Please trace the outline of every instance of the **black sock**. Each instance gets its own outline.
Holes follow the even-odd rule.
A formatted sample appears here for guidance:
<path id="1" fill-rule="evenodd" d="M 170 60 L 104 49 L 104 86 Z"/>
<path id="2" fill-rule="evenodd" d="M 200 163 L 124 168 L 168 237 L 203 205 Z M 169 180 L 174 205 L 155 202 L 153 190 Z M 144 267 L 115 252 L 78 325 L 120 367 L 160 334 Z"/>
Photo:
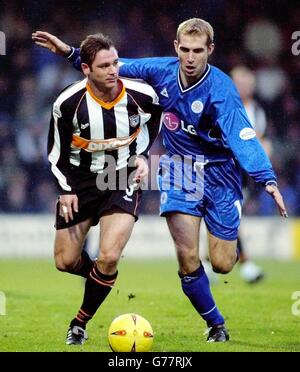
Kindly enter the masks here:
<path id="1" fill-rule="evenodd" d="M 76 317 L 72 320 L 70 325 L 71 327 L 75 325 L 85 328 L 86 323 L 91 319 L 107 296 L 111 290 L 113 286 L 117 276 L 118 271 L 112 275 L 106 275 L 101 273 L 95 265 L 86 280 L 84 296 L 83 302 L 79 311 Z"/>
<path id="2" fill-rule="evenodd" d="M 71 270 L 69 272 L 75 275 L 77 275 L 87 278 L 92 269 L 93 269 L 94 263 L 90 258 L 87 252 L 83 250 L 79 261 L 75 267 Z"/>

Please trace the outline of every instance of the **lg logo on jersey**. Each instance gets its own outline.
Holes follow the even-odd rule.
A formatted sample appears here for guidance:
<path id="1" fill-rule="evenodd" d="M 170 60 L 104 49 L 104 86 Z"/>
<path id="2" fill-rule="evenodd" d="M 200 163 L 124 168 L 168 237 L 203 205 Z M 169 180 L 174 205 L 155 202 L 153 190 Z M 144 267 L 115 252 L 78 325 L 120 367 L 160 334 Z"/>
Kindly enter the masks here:
<path id="1" fill-rule="evenodd" d="M 165 112 L 163 116 L 163 122 L 166 128 L 171 131 L 178 131 L 180 127 L 183 131 L 192 135 L 197 135 L 197 133 L 193 125 L 192 124 L 188 124 L 178 118 L 175 114 L 169 112 Z"/>
<path id="2" fill-rule="evenodd" d="M 296 40 L 292 45 L 292 46 L 291 50 L 293 55 L 296 56 L 300 55 L 300 31 L 294 31 L 291 37 L 292 40 Z"/>
<path id="3" fill-rule="evenodd" d="M 186 132 L 193 135 L 197 135 L 197 133 L 193 125 L 191 124 L 185 124 L 185 122 L 181 120 L 181 129 Z"/>

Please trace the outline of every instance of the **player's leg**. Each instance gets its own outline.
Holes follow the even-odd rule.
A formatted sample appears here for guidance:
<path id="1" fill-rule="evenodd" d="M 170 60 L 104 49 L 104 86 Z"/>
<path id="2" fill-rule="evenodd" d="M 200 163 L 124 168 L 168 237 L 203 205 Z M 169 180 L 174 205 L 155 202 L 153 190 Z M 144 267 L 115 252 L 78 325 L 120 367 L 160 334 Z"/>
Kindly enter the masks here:
<path id="1" fill-rule="evenodd" d="M 196 216 L 193 216 L 176 212 L 171 212 L 166 214 L 166 218 L 169 230 L 173 239 L 179 266 L 179 270 L 181 274 L 186 275 L 190 273 L 195 271 L 199 267 L 200 263 L 199 248 L 199 233 L 201 218 Z"/>
<path id="2" fill-rule="evenodd" d="M 115 275 L 117 270 L 117 266 L 122 252 L 130 237 L 134 226 L 135 220 L 134 216 L 116 207 L 115 209 L 108 212 L 103 215 L 100 220 L 100 245 L 99 254 L 97 262 L 97 269 L 106 275 Z"/>
<path id="3" fill-rule="evenodd" d="M 239 224 L 240 222 L 239 211 L 234 202 L 229 201 L 224 203 L 222 200 L 220 203 L 216 197 L 215 202 L 208 208 L 204 219 L 207 227 L 208 239 L 208 247 L 210 262 L 215 273 L 226 274 L 232 270 L 238 258 L 237 251 L 237 236 Z M 222 217 L 223 210 L 226 210 L 226 216 Z"/>
<path id="4" fill-rule="evenodd" d="M 205 271 L 210 283 L 210 285 L 217 284 L 219 281 L 219 275 L 213 271 L 213 269 L 209 258 L 208 243 L 208 232 L 205 223 L 201 223 L 200 230 L 200 245 L 201 249 L 200 252 L 200 258 Z"/>
<path id="5" fill-rule="evenodd" d="M 93 267 L 94 263 L 86 252 L 82 248 L 88 232 L 95 219 L 94 212 L 96 208 L 97 194 L 93 188 L 89 188 L 88 192 L 80 192 L 87 185 L 77 184 L 79 212 L 74 214 L 74 219 L 66 223 L 60 209 L 59 201 L 57 204 L 56 213 L 56 219 L 55 258 L 56 266 L 59 270 L 64 271 L 87 278 Z M 82 344 L 88 337 L 84 328 L 77 325 L 72 326 L 70 325 L 67 333 L 66 344 L 72 345 L 75 344 Z"/>
<path id="6" fill-rule="evenodd" d="M 94 315 L 111 290 L 117 277 L 117 267 L 122 251 L 126 244 L 131 234 L 134 224 L 138 217 L 139 210 L 142 194 L 141 188 L 129 188 L 127 176 L 130 175 L 131 168 L 126 168 L 118 172 L 119 181 L 119 185 L 123 185 L 121 181 L 123 180 L 128 188 L 113 191 L 109 191 L 104 194 L 99 193 L 94 207 L 92 207 L 98 217 L 100 217 L 100 237 L 98 258 L 86 281 L 84 295 L 82 304 L 76 316 L 71 322 L 68 334 L 74 329 L 79 329 L 86 333 L 85 329 L 87 323 Z M 84 339 L 82 336 L 79 343 L 83 343 Z"/>
<path id="7" fill-rule="evenodd" d="M 119 209 L 114 208 L 102 215 L 100 219 L 100 239 L 99 256 L 91 272 L 86 281 L 83 301 L 79 311 L 70 324 L 70 328 L 76 326 L 85 329 L 87 323 L 94 315 L 109 293 L 114 285 L 117 275 L 117 266 L 122 252 L 132 232 L 135 221 L 134 216 Z"/>
<path id="8" fill-rule="evenodd" d="M 68 272 L 72 274 L 79 275 L 86 278 L 93 267 L 93 262 L 85 251 L 82 250 L 83 245 L 87 234 L 93 222 L 93 210 L 94 200 L 90 201 L 85 195 L 88 193 L 81 193 L 80 190 L 81 185 L 78 183 L 78 198 L 79 212 L 74 214 L 74 218 L 67 223 L 65 220 L 61 209 L 60 200 L 57 201 L 56 208 L 56 219 L 55 223 L 56 231 L 54 253 L 56 266 L 58 270 Z M 88 195 L 94 195 L 91 191 Z"/>
<path id="9" fill-rule="evenodd" d="M 235 264 L 238 258 L 236 249 L 238 232 L 241 217 L 242 195 L 240 174 L 233 161 L 229 161 L 211 166 L 206 169 L 206 195 L 207 199 L 206 212 L 204 217 L 208 232 L 208 241 L 210 261 L 215 272 L 225 274 L 231 271 Z"/>
<path id="10" fill-rule="evenodd" d="M 214 329 L 220 326 L 224 328 L 224 319 L 217 308 L 210 290 L 210 284 L 200 260 L 199 251 L 199 233 L 200 223 L 204 207 L 203 182 L 203 171 L 198 178 L 193 163 L 187 163 L 183 165 L 181 161 L 164 155 L 160 161 L 160 166 L 158 176 L 158 181 L 161 193 L 160 214 L 166 217 L 170 232 L 172 236 L 176 250 L 179 266 L 179 275 L 181 282 L 183 291 L 189 299 L 196 310 L 206 322 L 208 326 Z M 226 341 L 229 337 L 225 333 L 211 341 Z M 180 177 L 180 168 L 182 173 L 182 177 Z"/>
<path id="11" fill-rule="evenodd" d="M 230 272 L 234 266 L 237 260 L 237 254 L 236 250 L 237 240 L 225 240 L 213 235 L 213 234 L 208 231 L 208 235 L 209 255 L 211 264 L 214 272 L 218 273 L 225 274 Z"/>
<path id="12" fill-rule="evenodd" d="M 224 319 L 216 305 L 210 290 L 210 284 L 200 260 L 199 253 L 199 229 L 201 220 L 199 217 L 178 213 L 166 213 L 168 226 L 174 242 L 179 265 L 179 274 L 181 281 L 183 291 L 189 299 L 196 310 L 211 328 L 220 330 L 219 326 L 224 330 L 223 334 L 219 334 L 219 338 L 208 340 L 211 341 L 227 341 L 228 335 L 224 327 Z"/>
<path id="13" fill-rule="evenodd" d="M 239 233 L 237 240 L 237 252 L 238 254 L 239 262 L 242 263 L 248 260 L 248 258 L 246 254 L 244 249 L 244 245 L 241 238 L 240 234 Z"/>
<path id="14" fill-rule="evenodd" d="M 86 252 L 82 250 L 82 247 L 88 231 L 91 225 L 92 221 L 90 218 L 77 224 L 63 229 L 59 229 L 56 231 L 54 252 L 56 268 L 61 271 L 69 272 L 69 273 L 82 276 L 86 278 L 93 267 L 93 263 Z"/>
<path id="15" fill-rule="evenodd" d="M 89 229 L 92 223 L 92 219 L 87 219 L 72 226 L 61 228 L 60 227 L 64 226 L 64 222 L 62 220 L 57 226 L 55 241 L 55 260 L 56 266 L 59 270 L 82 276 L 86 278 L 93 268 L 94 264 L 86 252 L 82 250 L 82 247 Z M 82 344 L 88 337 L 84 329 L 79 325 L 75 324 L 68 328 L 66 343 L 69 344 Z"/>

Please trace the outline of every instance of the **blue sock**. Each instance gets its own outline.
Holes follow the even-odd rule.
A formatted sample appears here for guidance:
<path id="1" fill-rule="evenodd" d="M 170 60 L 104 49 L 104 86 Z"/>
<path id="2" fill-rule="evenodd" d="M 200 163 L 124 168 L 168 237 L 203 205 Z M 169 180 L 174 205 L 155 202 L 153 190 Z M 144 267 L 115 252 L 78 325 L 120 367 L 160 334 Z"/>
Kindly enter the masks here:
<path id="1" fill-rule="evenodd" d="M 202 265 L 198 269 L 192 273 L 187 275 L 179 274 L 181 281 L 183 291 L 189 299 L 194 307 L 201 316 L 207 323 L 208 327 L 224 324 L 224 319 L 217 307 L 215 303 L 212 295 L 210 290 L 209 281 Z"/>

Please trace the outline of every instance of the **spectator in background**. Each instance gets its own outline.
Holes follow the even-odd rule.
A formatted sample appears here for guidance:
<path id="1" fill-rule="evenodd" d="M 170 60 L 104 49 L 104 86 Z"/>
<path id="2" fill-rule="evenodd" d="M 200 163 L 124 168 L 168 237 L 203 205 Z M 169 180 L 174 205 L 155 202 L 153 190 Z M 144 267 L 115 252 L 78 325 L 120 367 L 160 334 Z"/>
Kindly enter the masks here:
<path id="1" fill-rule="evenodd" d="M 264 137 L 267 124 L 266 115 L 264 110 L 254 97 L 255 87 L 255 73 L 244 65 L 239 65 L 232 69 L 231 76 L 240 94 L 244 106 L 251 124 L 255 130 L 257 136 L 269 157 L 271 154 L 271 142 Z M 264 276 L 263 270 L 256 264 L 250 260 L 245 250 L 243 240 L 239 231 L 237 242 L 237 248 L 239 252 L 239 262 L 241 266 L 240 271 L 241 276 L 246 282 L 253 283 L 260 281 Z M 245 174 L 244 181 L 244 190 L 245 199 L 249 198 L 249 193 L 246 192 L 245 188 L 247 185 L 247 179 Z"/>

